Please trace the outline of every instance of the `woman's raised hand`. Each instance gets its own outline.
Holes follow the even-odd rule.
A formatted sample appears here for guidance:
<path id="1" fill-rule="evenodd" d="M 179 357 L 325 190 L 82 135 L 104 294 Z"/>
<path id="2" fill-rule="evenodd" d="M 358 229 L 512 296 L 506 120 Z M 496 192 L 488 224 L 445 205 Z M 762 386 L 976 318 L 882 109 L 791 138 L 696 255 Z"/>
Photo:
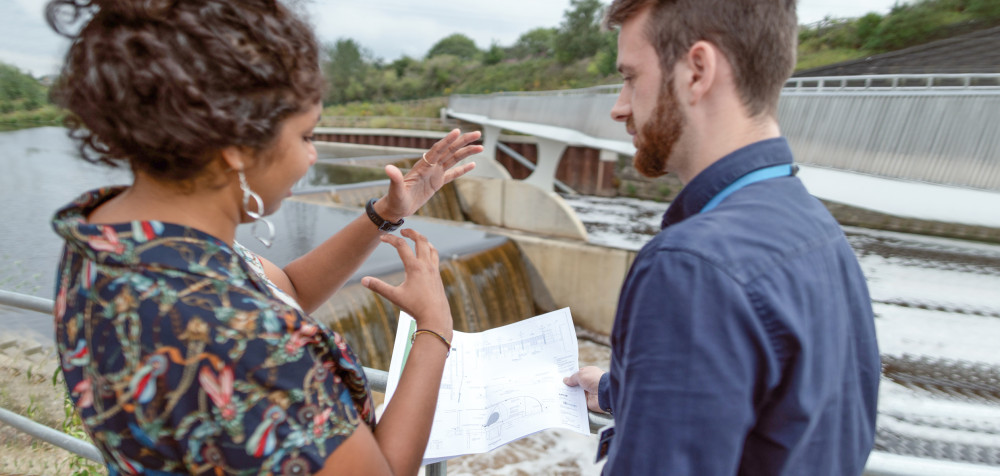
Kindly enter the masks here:
<path id="1" fill-rule="evenodd" d="M 453 323 L 449 305 L 439 271 L 439 256 L 435 247 L 421 234 L 411 229 L 403 229 L 400 233 L 414 242 L 414 250 L 410 248 L 404 239 L 390 234 L 382 235 L 381 240 L 395 247 L 403 263 L 405 271 L 404 281 L 399 286 L 392 286 L 377 278 L 365 276 L 361 281 L 363 286 L 385 297 L 409 314 L 417 321 L 418 327 L 432 330 L 442 334 L 447 338 L 451 338 Z"/>
<path id="2" fill-rule="evenodd" d="M 442 186 L 467 173 L 475 167 L 474 163 L 455 166 L 462 160 L 483 150 L 481 145 L 471 145 L 482 136 L 478 131 L 462 134 L 458 129 L 454 129 L 442 139 L 436 143 L 417 161 L 405 177 L 398 168 L 392 165 L 386 165 L 385 170 L 391 182 L 388 195 L 379 200 L 376 206 L 380 215 L 392 221 L 412 215 L 434 195 Z"/>

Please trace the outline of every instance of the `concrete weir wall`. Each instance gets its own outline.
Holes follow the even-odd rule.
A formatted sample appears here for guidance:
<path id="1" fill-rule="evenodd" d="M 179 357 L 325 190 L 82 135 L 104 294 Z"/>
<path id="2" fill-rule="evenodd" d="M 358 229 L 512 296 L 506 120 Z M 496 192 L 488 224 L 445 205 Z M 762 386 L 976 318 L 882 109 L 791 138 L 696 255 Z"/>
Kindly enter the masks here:
<path id="1" fill-rule="evenodd" d="M 521 181 L 482 177 L 464 177 L 454 182 L 463 211 L 473 222 L 484 225 L 495 226 L 582 241 L 586 241 L 587 235 L 585 228 L 572 209 L 555 192 L 546 192 L 532 185 Z"/>
<path id="2" fill-rule="evenodd" d="M 575 324 L 598 334 L 610 335 L 616 311 L 619 291 L 626 275 L 636 255 L 634 251 L 604 247 L 571 240 L 535 236 L 512 231 L 499 231 L 516 242 L 529 266 L 537 305 L 541 309 L 558 309 L 569 306 Z"/>
<path id="3" fill-rule="evenodd" d="M 617 304 L 618 293 L 625 276 L 635 256 L 635 252 L 590 244 L 586 242 L 586 231 L 572 209 L 556 193 L 546 192 L 520 181 L 473 177 L 464 177 L 456 181 L 455 187 L 463 211 L 474 223 L 489 227 L 491 232 L 509 237 L 518 245 L 531 275 L 536 307 L 542 311 L 570 307 L 575 323 L 593 332 L 604 335 L 610 334 Z"/>

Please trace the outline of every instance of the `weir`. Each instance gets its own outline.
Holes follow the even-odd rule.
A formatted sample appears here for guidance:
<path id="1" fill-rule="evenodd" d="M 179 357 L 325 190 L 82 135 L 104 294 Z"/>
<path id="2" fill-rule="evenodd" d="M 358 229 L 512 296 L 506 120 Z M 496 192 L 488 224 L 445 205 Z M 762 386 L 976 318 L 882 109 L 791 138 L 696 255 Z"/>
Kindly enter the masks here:
<path id="1" fill-rule="evenodd" d="M 506 237 L 481 230 L 456 226 L 455 222 L 417 216 L 407 219 L 406 226 L 426 235 L 439 251 L 441 272 L 457 331 L 474 332 L 496 327 L 535 315 L 534 301 L 526 266 L 515 244 Z M 365 276 L 376 276 L 392 284 L 399 284 L 404 278 L 402 265 L 394 248 L 384 245 L 378 247 L 371 257 L 330 300 L 311 315 L 343 333 L 363 362 L 370 367 L 387 370 L 399 309 L 385 299 L 361 286 L 360 279 Z M 287 201 L 272 217 L 278 231 L 273 248 L 264 248 L 244 226 L 237 232 L 237 241 L 282 267 L 311 249 L 358 216 L 358 209 L 337 204 L 333 199 L 342 199 L 334 193 L 309 196 Z M 424 213 L 438 211 L 447 216 L 459 205 L 451 187 L 437 198 L 442 202 Z M 348 196 L 378 197 L 380 183 L 366 188 L 350 188 Z"/>
<path id="2" fill-rule="evenodd" d="M 441 272 L 454 321 L 455 331 L 476 332 L 512 323 L 535 315 L 533 299 L 526 270 L 516 245 L 512 241 L 506 240 L 494 247 L 465 255 L 442 259 Z M 329 325 L 344 336 L 361 361 L 370 367 L 384 370 L 388 369 L 400 309 L 387 300 L 355 282 L 344 287 L 329 301 L 312 313 L 313 317 Z M 397 285 L 403 278 L 402 271 L 379 276 L 383 280 Z"/>
<path id="3" fill-rule="evenodd" d="M 456 329 L 474 332 L 564 307 L 571 307 L 575 324 L 594 334 L 606 336 L 610 333 L 619 287 L 636 252 L 585 243 L 586 231 L 570 207 L 557 195 L 518 181 L 464 177 L 442 189 L 406 223 L 423 233 L 430 226 L 428 236 L 439 249 L 442 275 L 450 293 L 465 297 L 463 302 L 452 301 L 452 311 L 456 319 Z M 301 184 L 302 195 L 296 195 L 296 201 L 324 206 L 315 208 L 286 205 L 275 215 L 275 224 L 281 224 L 275 247 L 268 249 L 261 246 L 244 230 L 237 240 L 280 265 L 286 263 L 317 245 L 344 223 L 337 221 L 353 218 L 369 198 L 383 195 L 387 191 L 388 181 L 318 187 L 318 181 L 311 179 Z M 401 148 L 379 156 L 325 160 L 316 165 L 313 177 L 331 174 L 329 170 L 348 166 L 380 170 L 388 162 L 407 170 L 419 157 L 420 149 L 408 158 L 404 157 L 411 150 Z M 376 251 L 352 281 L 358 281 L 364 274 L 389 275 L 402 270 L 394 251 L 385 247 Z M 355 292 L 348 286 L 331 300 Z M 369 299 L 352 296 L 351 301 L 367 303 Z M 395 329 L 394 316 L 387 329 Z M 509 239 L 510 245 L 500 246 Z M 331 311 L 330 316 L 342 315 Z"/>

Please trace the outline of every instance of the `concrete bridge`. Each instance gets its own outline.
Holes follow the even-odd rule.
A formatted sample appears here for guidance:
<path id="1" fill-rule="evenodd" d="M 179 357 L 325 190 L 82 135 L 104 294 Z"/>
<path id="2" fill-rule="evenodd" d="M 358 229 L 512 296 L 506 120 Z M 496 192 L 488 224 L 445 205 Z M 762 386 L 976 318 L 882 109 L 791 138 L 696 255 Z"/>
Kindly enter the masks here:
<path id="1" fill-rule="evenodd" d="M 779 123 L 804 171 L 799 174 L 814 195 L 824 199 L 896 215 L 919 214 L 922 218 L 984 226 L 1000 227 L 1000 196 L 1000 74 L 962 75 L 893 75 L 793 78 L 787 82 L 779 106 Z M 610 118 L 610 112 L 621 86 L 604 86 L 586 89 L 542 92 L 512 92 L 483 95 L 455 95 L 450 98 L 445 116 L 482 126 L 486 151 L 475 158 L 478 176 L 509 180 L 510 174 L 496 160 L 501 130 L 536 137 L 538 168 L 522 182 L 549 194 L 556 184 L 555 174 L 568 146 L 598 149 L 602 163 L 616 161 L 619 154 L 634 155 L 634 147 L 623 126 Z M 523 196 L 526 192 L 522 186 L 515 192 L 489 191 L 491 201 L 501 196 Z"/>

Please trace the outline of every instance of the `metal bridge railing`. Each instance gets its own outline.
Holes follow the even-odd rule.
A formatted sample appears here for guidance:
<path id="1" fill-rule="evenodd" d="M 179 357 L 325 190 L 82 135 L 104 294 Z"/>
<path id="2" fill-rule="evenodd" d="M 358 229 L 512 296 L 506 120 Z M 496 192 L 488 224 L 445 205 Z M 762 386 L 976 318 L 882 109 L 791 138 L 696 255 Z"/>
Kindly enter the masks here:
<path id="1" fill-rule="evenodd" d="M 894 75 L 869 75 L 806 77 L 793 77 L 786 82 L 782 93 L 869 91 L 873 92 L 900 91 L 912 92 L 921 90 L 946 91 L 978 91 L 1000 90 L 1000 74 L 896 74 Z"/>
<path id="2" fill-rule="evenodd" d="M 449 102 L 456 98 L 489 98 L 518 97 L 535 97 L 558 96 L 600 95 L 607 94 L 618 94 L 622 88 L 622 84 L 614 84 L 575 89 L 558 90 L 536 91 L 508 91 L 485 94 L 454 94 L 449 97 Z"/>
<path id="3" fill-rule="evenodd" d="M 61 432 L 0 407 L 0 422 L 33 437 L 103 465 L 104 461 L 96 446 L 91 443 Z M 52 300 L 6 291 L 0 289 L 0 305 L 6 305 L 47 314 L 53 314 L 54 304 Z M 386 390 L 388 375 L 386 371 L 364 367 L 364 371 L 372 390 L 382 393 Z M 612 419 L 601 414 L 590 413 L 589 422 L 592 433 L 611 423 Z M 425 466 L 425 476 L 444 476 L 446 472 L 446 460 Z"/>
<path id="4" fill-rule="evenodd" d="M 786 81 L 778 108 L 778 121 L 800 163 L 889 178 L 992 191 L 1000 191 L 1000 136 L 994 132 L 1000 117 L 1000 74 L 934 74 L 797 77 Z M 508 121 L 518 124 L 524 132 L 542 136 L 557 127 L 561 134 L 578 133 L 590 138 L 631 145 L 632 139 L 621 125 L 612 120 L 609 113 L 616 101 L 615 94 L 621 85 L 560 91 L 495 93 L 488 95 L 452 95 L 449 100 L 449 111 L 456 115 L 476 115 L 491 121 Z"/>

